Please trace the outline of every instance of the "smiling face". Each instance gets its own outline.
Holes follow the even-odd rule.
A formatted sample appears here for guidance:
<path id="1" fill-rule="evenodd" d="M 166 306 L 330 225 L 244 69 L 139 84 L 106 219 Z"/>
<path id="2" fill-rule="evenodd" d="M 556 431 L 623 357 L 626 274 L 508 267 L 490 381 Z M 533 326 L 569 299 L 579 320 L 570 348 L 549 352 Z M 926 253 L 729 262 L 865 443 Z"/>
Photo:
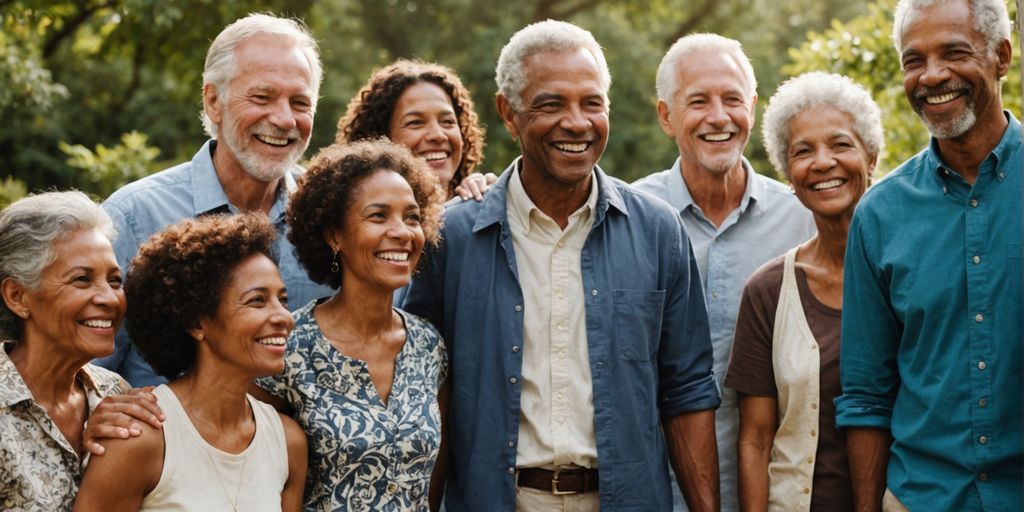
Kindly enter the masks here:
<path id="1" fill-rule="evenodd" d="M 236 51 L 236 72 L 221 98 L 212 83 L 204 86 L 204 98 L 207 113 L 218 128 L 218 137 L 224 147 L 246 172 L 260 181 L 271 181 L 282 177 L 301 157 L 308 145 L 313 123 L 313 108 L 315 104 L 310 66 L 303 52 L 288 40 L 269 35 L 257 35 L 240 45 Z"/>
<path id="2" fill-rule="evenodd" d="M 853 129 L 854 119 L 847 113 L 830 106 L 821 106 L 805 110 L 792 118 L 788 123 L 789 143 L 787 147 L 788 175 L 798 199 L 817 217 L 852 217 L 854 209 L 870 182 L 870 175 L 875 165 L 876 157 L 868 155 L 862 142 Z"/>
<path id="3" fill-rule="evenodd" d="M 670 106 L 659 100 L 658 107 L 660 123 L 664 132 L 675 139 L 684 171 L 706 172 L 719 175 L 741 168 L 741 160 L 753 126 L 756 96 L 748 97 L 748 86 L 741 67 L 732 56 L 718 52 L 703 51 L 683 60 L 677 70 L 679 87 Z"/>
<path id="4" fill-rule="evenodd" d="M 1002 107 L 999 94 L 1000 84 L 999 78 L 1005 75 L 1009 64 L 1009 52 L 988 52 L 984 36 L 973 29 L 969 7 L 965 1 L 950 1 L 915 10 L 908 15 L 902 37 L 901 59 L 905 93 L 912 107 L 932 134 L 938 139 L 955 139 L 972 129 L 980 122 L 986 125 L 1002 122 Z"/>
<path id="5" fill-rule="evenodd" d="M 200 319 L 200 325 L 203 335 L 202 342 L 210 351 L 200 350 L 198 354 L 211 353 L 221 360 L 240 368 L 253 376 L 273 375 L 282 372 L 284 367 L 285 340 L 295 324 L 287 308 L 287 294 L 276 265 L 264 254 L 255 254 L 245 259 L 234 268 L 227 284 L 221 293 L 216 313 L 212 317 Z"/>
<path id="6" fill-rule="evenodd" d="M 53 347 L 54 354 L 87 360 L 108 355 L 113 351 L 114 336 L 124 317 L 127 303 L 122 288 L 122 276 L 109 240 L 97 230 L 79 230 L 53 244 L 55 261 L 43 270 L 41 282 L 37 290 L 24 290 L 21 300 L 29 315 L 24 324 L 24 336 Z"/>
<path id="7" fill-rule="evenodd" d="M 522 93 L 523 112 L 516 112 L 504 96 L 498 96 L 498 108 L 505 125 L 512 136 L 520 140 L 524 181 L 527 174 L 563 185 L 576 185 L 589 177 L 606 147 L 609 130 L 606 84 L 602 82 L 598 65 L 593 55 L 584 49 L 566 52 L 542 52 L 527 57 L 524 62 L 527 84 Z"/>
<path id="8" fill-rule="evenodd" d="M 420 210 L 410 185 L 400 174 L 389 170 L 380 170 L 361 180 L 346 208 L 344 225 L 338 230 L 327 235 L 327 243 L 338 251 L 342 276 L 342 287 L 358 286 L 389 295 L 395 290 L 408 284 L 424 247 L 425 239 L 420 222 Z"/>
<path id="9" fill-rule="evenodd" d="M 404 145 L 416 155 L 426 160 L 432 171 L 437 177 L 442 188 L 447 189 L 462 160 L 463 141 L 458 121 L 451 99 L 443 89 L 437 85 L 429 82 L 419 82 L 410 86 L 403 92 L 395 106 L 389 125 L 388 136 L 395 143 Z"/>

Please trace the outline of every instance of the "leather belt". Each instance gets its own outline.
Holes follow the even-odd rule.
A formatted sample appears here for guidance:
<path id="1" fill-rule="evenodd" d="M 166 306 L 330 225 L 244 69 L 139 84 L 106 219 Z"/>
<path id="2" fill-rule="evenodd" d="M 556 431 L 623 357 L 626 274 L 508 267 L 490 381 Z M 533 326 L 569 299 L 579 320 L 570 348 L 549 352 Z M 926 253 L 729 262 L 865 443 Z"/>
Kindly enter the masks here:
<path id="1" fill-rule="evenodd" d="M 517 485 L 551 492 L 555 495 L 576 494 L 598 490 L 598 469 L 576 468 L 550 470 L 537 468 L 525 468 L 519 470 Z"/>

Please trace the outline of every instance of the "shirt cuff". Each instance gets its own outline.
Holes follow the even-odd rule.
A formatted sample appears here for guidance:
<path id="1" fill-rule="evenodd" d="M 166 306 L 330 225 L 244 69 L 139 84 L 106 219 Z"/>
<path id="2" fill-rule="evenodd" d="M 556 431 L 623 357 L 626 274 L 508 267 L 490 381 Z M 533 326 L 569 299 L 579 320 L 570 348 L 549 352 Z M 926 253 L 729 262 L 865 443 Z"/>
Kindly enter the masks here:
<path id="1" fill-rule="evenodd" d="M 685 413 L 711 409 L 717 409 L 721 401 L 716 382 L 712 373 L 703 378 L 674 389 L 663 391 L 659 404 L 659 408 L 662 418 L 670 418 Z"/>
<path id="2" fill-rule="evenodd" d="M 892 403 L 870 397 L 851 395 L 841 395 L 834 400 L 836 408 L 836 428 L 863 427 L 881 428 L 882 429 L 891 430 Z"/>

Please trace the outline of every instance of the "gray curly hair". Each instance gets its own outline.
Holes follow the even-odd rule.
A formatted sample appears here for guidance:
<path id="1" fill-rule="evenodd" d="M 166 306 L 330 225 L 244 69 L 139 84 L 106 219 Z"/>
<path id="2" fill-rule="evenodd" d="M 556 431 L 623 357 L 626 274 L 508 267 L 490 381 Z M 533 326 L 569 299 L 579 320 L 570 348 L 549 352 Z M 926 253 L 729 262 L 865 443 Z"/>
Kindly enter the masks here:
<path id="1" fill-rule="evenodd" d="M 75 232 L 83 230 L 96 230 L 113 242 L 115 232 L 111 219 L 103 209 L 82 192 L 76 191 L 61 192 L 48 192 L 26 197 L 9 205 L 0 212 L 0 282 L 9 278 L 33 291 L 39 288 L 44 269 L 55 261 L 54 244 Z M 12 340 L 21 338 L 21 319 L 4 304 L 0 309 L 0 338 Z"/>
<path id="2" fill-rule="evenodd" d="M 1003 0 L 967 0 L 973 23 L 974 30 L 985 37 L 988 52 L 992 52 L 1001 41 L 1010 39 L 1011 23 L 1008 12 Z M 951 0 L 900 0 L 895 9 L 892 39 L 897 52 L 902 52 L 902 37 L 909 14 L 913 11 Z"/>
<path id="3" fill-rule="evenodd" d="M 864 145 L 870 157 L 879 157 L 884 150 L 884 141 L 880 110 L 868 91 L 845 76 L 821 72 L 809 72 L 785 81 L 771 98 L 763 116 L 762 129 L 765 148 L 772 163 L 779 172 L 789 176 L 788 164 L 789 124 L 794 117 L 807 110 L 824 106 L 830 106 L 850 115 L 853 120 L 853 130 Z"/>
<path id="4" fill-rule="evenodd" d="M 743 51 L 742 46 L 738 41 L 715 34 L 705 33 L 697 33 L 682 37 L 675 42 L 666 53 L 658 67 L 656 79 L 656 90 L 658 99 L 664 102 L 671 108 L 672 102 L 680 86 L 678 68 L 681 62 L 699 52 L 706 51 L 728 55 L 738 63 L 746 79 L 746 85 L 745 92 L 749 99 L 755 95 L 757 83 L 753 69 L 749 59 Z"/>
<path id="5" fill-rule="evenodd" d="M 299 20 L 276 17 L 272 15 L 253 13 L 230 24 L 218 34 L 208 50 L 203 75 L 203 84 L 212 84 L 215 88 L 219 99 L 225 97 L 228 91 L 228 84 L 235 76 L 237 72 L 236 50 L 242 43 L 259 34 L 273 34 L 291 39 L 307 58 L 310 69 L 312 85 L 311 109 L 315 112 L 319 88 L 322 80 L 323 72 L 319 56 L 317 43 L 305 25 Z M 218 134 L 218 127 L 207 114 L 204 109 L 200 112 L 204 128 L 208 136 L 216 138 Z"/>
<path id="6" fill-rule="evenodd" d="M 525 62 L 527 58 L 535 54 L 545 52 L 565 52 L 581 49 L 589 51 L 594 57 L 598 65 L 605 98 L 606 105 L 610 105 L 607 96 L 611 83 L 611 76 L 602 49 L 590 32 L 570 23 L 550 19 L 531 24 L 516 32 L 502 49 L 497 63 L 495 79 L 499 94 L 503 95 L 517 112 L 522 112 L 524 108 L 522 93 L 527 85 Z"/>

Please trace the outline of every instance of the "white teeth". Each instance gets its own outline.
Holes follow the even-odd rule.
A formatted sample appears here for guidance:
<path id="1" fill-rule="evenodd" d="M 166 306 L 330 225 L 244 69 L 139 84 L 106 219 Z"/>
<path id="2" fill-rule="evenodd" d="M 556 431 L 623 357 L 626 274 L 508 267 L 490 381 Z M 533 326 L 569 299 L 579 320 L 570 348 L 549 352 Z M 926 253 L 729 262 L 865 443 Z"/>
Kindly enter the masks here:
<path id="1" fill-rule="evenodd" d="M 570 152 L 582 152 L 586 150 L 588 145 L 587 143 L 554 143 L 555 147 L 560 150 Z"/>
<path id="2" fill-rule="evenodd" d="M 288 138 L 280 138 L 262 134 L 259 134 L 255 136 L 263 142 L 271 145 L 280 146 L 284 146 L 288 144 Z"/>
<path id="3" fill-rule="evenodd" d="M 932 105 L 945 103 L 951 101 L 959 96 L 959 92 L 952 92 L 937 96 L 929 96 L 924 99 L 928 104 L 932 104 Z"/>
<path id="4" fill-rule="evenodd" d="M 713 142 L 716 142 L 728 140 L 731 136 L 731 133 L 716 133 L 714 134 L 703 134 L 701 137 L 705 140 Z"/>
<path id="5" fill-rule="evenodd" d="M 426 161 L 442 160 L 447 158 L 447 154 L 444 152 L 438 151 L 436 152 L 431 152 L 425 153 L 421 155 Z"/>
<path id="6" fill-rule="evenodd" d="M 844 182 L 844 180 L 838 179 L 829 180 L 829 181 L 818 183 L 811 186 L 812 190 L 822 190 L 835 188 L 841 186 Z"/>
<path id="7" fill-rule="evenodd" d="M 86 320 L 82 323 L 88 327 L 99 328 L 109 328 L 113 325 L 111 320 Z"/>
<path id="8" fill-rule="evenodd" d="M 380 258 L 391 261 L 402 261 L 400 262 L 408 261 L 409 257 L 409 253 L 399 252 L 383 252 L 376 255 Z"/>
<path id="9" fill-rule="evenodd" d="M 284 346 L 286 342 L 286 337 L 269 337 L 257 340 L 258 344 L 273 346 Z"/>

